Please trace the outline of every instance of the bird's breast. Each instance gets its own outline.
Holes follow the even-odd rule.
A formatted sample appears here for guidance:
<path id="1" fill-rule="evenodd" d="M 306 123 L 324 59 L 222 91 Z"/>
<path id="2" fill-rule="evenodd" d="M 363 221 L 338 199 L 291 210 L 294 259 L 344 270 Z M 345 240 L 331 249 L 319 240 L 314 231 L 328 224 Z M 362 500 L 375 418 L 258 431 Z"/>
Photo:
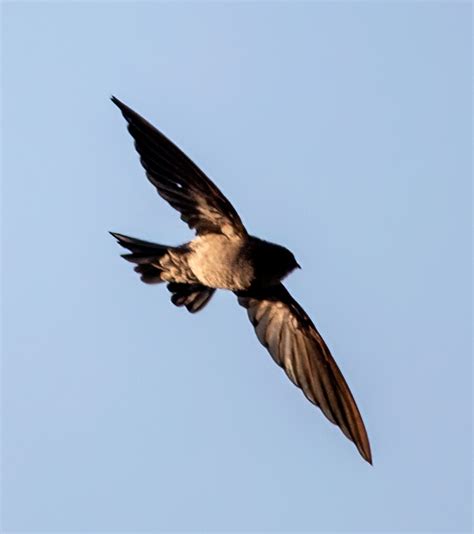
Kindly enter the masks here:
<path id="1" fill-rule="evenodd" d="M 190 252 L 188 258 L 188 265 L 201 283 L 209 287 L 227 289 L 235 291 L 248 289 L 252 283 L 254 276 L 253 266 L 246 254 L 246 242 L 241 239 L 230 239 L 225 236 L 217 234 L 208 234 L 197 238 L 190 243 Z"/>

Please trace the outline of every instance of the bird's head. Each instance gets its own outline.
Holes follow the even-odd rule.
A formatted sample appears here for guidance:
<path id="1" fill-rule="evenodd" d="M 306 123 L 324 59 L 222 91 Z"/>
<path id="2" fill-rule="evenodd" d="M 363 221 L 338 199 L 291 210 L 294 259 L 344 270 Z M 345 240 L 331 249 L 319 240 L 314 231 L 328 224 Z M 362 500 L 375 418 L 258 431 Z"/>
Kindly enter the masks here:
<path id="1" fill-rule="evenodd" d="M 262 258 L 263 268 L 264 272 L 271 276 L 274 281 L 280 281 L 293 271 L 293 270 L 301 268 L 292 252 L 285 247 L 272 243 L 265 242 L 265 246 L 260 251 Z"/>
<path id="2" fill-rule="evenodd" d="M 279 282 L 295 269 L 301 268 L 292 252 L 283 246 L 260 239 L 252 236 L 250 253 L 256 270 L 256 278 L 265 285 L 271 285 Z"/>
<path id="3" fill-rule="evenodd" d="M 293 253 L 288 249 L 279 245 L 280 250 L 279 253 L 280 255 L 282 268 L 286 269 L 285 270 L 285 276 L 291 272 L 296 269 L 301 269 L 301 267 L 297 261 Z"/>

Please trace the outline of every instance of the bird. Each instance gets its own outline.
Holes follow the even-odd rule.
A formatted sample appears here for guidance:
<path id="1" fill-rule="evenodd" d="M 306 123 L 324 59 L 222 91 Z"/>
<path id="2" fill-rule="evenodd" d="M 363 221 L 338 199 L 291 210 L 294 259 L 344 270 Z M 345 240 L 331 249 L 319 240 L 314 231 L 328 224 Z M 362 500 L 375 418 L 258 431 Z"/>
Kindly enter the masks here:
<path id="1" fill-rule="evenodd" d="M 264 240 L 249 234 L 236 210 L 220 190 L 189 157 L 159 130 L 113 95 L 110 99 L 121 111 L 148 179 L 161 197 L 180 213 L 182 219 L 196 234 L 193 240 L 178 246 L 161 245 L 115 232 L 109 232 L 128 252 L 121 257 L 135 265 L 134 269 L 146 284 L 166 283 L 173 304 L 195 314 L 209 303 L 217 289 L 228 290 L 235 294 L 240 305 L 246 310 L 257 337 L 294 385 L 301 389 L 307 399 L 313 404 L 354 443 L 363 458 L 372 465 L 372 455 L 366 428 L 352 394 L 328 347 L 308 315 L 283 285 L 282 280 L 300 266 L 292 252 L 285 247 Z"/>

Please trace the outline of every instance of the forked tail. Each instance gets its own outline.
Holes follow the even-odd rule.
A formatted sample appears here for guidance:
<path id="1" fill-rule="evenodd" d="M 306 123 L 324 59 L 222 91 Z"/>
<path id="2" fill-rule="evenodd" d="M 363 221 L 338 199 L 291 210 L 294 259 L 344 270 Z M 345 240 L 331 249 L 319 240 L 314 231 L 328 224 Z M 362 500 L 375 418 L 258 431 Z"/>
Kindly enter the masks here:
<path id="1" fill-rule="evenodd" d="M 112 236 L 116 238 L 119 244 L 131 252 L 121 256 L 126 260 L 136 264 L 135 271 L 140 274 L 140 278 L 144 283 L 153 284 L 168 282 L 168 289 L 172 294 L 171 301 L 177 306 L 185 306 L 188 311 L 194 313 L 202 309 L 211 298 L 215 290 L 199 284 L 187 267 L 187 262 L 183 260 L 183 256 L 186 252 L 184 247 L 173 247 L 161 245 L 127 236 L 114 232 L 110 232 Z"/>
<path id="2" fill-rule="evenodd" d="M 132 253 L 122 254 L 122 257 L 128 261 L 137 264 L 134 270 L 141 275 L 141 280 L 146 283 L 151 284 L 159 283 L 165 281 L 162 277 L 163 269 L 159 262 L 168 252 L 172 247 L 165 246 L 126 236 L 118 233 L 110 232 L 112 236 L 116 238 L 119 244 L 130 251 Z"/>

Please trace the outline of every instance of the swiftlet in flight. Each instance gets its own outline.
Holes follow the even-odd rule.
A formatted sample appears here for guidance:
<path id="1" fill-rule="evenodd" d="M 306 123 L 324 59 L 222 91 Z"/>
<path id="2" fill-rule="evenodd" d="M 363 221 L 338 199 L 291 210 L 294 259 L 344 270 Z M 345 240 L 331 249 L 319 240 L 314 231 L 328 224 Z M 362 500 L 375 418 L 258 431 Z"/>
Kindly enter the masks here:
<path id="1" fill-rule="evenodd" d="M 353 441 L 364 459 L 372 464 L 370 445 L 362 418 L 347 384 L 323 339 L 309 317 L 280 281 L 299 266 L 293 254 L 287 248 L 261 239 L 249 234 L 233 206 L 212 181 L 172 142 L 142 117 L 116 98 L 112 98 L 126 120 L 148 180 L 155 186 L 159 195 L 181 214 L 181 218 L 197 235 L 192 241 L 178 246 L 161 245 L 111 232 L 120 244 L 130 252 L 122 256 L 136 265 L 135 271 L 140 274 L 142 281 L 149 284 L 167 283 L 172 303 L 194 313 L 204 308 L 218 288 L 234 292 L 240 305 L 245 308 L 259 340 L 267 349 L 277 364 L 282 367 L 291 381 L 302 390 L 307 399 L 322 410 L 325 416 Z"/>

